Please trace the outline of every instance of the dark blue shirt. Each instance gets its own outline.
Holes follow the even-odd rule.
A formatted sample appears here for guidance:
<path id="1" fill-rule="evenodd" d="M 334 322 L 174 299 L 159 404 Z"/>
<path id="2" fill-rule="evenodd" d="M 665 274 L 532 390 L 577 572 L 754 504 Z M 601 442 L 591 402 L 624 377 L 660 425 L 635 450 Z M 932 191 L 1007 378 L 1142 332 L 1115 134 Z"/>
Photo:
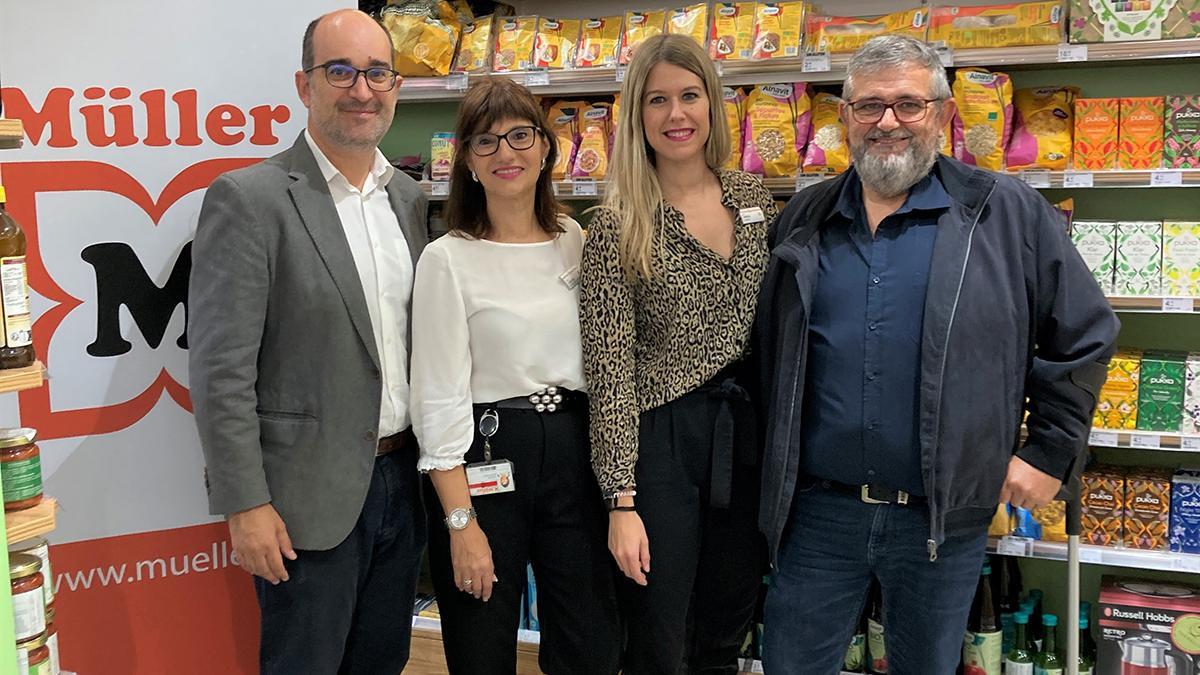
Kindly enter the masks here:
<path id="1" fill-rule="evenodd" d="M 807 368 L 801 424 L 805 474 L 853 485 L 872 483 L 924 496 L 918 429 L 918 402 L 923 315 L 929 268 L 940 214 L 950 207 L 950 197 L 933 173 L 914 186 L 902 207 L 881 222 L 872 238 L 863 203 L 860 181 L 855 176 L 844 185 L 834 215 L 821 232 L 818 279 L 810 317 Z"/>

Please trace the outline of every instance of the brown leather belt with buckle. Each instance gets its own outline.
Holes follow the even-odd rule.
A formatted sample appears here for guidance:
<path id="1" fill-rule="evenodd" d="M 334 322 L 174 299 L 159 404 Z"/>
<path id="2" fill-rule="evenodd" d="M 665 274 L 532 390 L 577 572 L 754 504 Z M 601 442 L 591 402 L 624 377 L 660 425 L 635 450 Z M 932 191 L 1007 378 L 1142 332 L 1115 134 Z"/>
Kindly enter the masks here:
<path id="1" fill-rule="evenodd" d="M 927 502 L 927 497 L 912 495 L 902 490 L 898 490 L 874 484 L 858 485 L 852 485 L 823 479 L 819 484 L 829 489 L 856 497 L 866 504 L 894 504 L 910 506 L 924 506 Z"/>
<path id="2" fill-rule="evenodd" d="M 402 450 L 407 448 L 416 446 L 416 440 L 411 427 L 400 432 L 380 439 L 378 445 L 376 457 L 386 455 L 398 450 Z"/>

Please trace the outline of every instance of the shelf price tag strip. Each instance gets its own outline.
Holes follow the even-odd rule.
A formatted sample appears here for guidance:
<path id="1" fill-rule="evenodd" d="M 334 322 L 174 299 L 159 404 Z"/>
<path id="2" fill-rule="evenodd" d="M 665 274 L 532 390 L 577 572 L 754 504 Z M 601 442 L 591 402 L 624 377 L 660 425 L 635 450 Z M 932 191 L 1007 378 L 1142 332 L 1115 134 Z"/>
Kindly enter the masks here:
<path id="1" fill-rule="evenodd" d="M 1181 439 L 1181 449 L 1200 451 L 1200 437 L 1194 436 L 1183 436 Z"/>
<path id="2" fill-rule="evenodd" d="M 1057 52 L 1057 62 L 1084 62 L 1088 60 L 1088 48 L 1086 44 L 1059 44 Z"/>
<path id="3" fill-rule="evenodd" d="M 1150 182 L 1150 187 L 1178 187 L 1182 186 L 1182 172 L 1177 170 L 1156 170 L 1151 173 Z"/>
<path id="4" fill-rule="evenodd" d="M 1072 171 L 1066 171 L 1063 176 L 1063 188 L 1094 188 L 1094 176 L 1092 172 Z"/>
<path id="5" fill-rule="evenodd" d="M 1046 170 L 1027 170 L 1019 172 L 1020 178 L 1029 186 L 1035 188 L 1051 188 L 1051 183 L 1050 172 Z"/>
<path id="6" fill-rule="evenodd" d="M 446 77 L 445 84 L 445 89 L 453 91 L 464 91 L 468 88 L 469 80 L 468 74 L 464 73 L 452 73 Z"/>
<path id="7" fill-rule="evenodd" d="M 999 539 L 997 548 L 997 552 L 1002 555 L 1026 557 L 1030 556 L 1032 547 L 1032 540 L 1027 538 L 1008 536 L 1004 536 Z"/>
<path id="8" fill-rule="evenodd" d="M 548 72 L 544 71 L 534 71 L 526 74 L 525 79 L 525 86 L 529 87 L 540 86 L 548 86 L 550 83 L 550 77 Z"/>
<path id="9" fill-rule="evenodd" d="M 824 181 L 825 177 L 820 175 L 812 174 L 797 174 L 795 182 L 795 191 L 798 192 L 806 188 Z"/>
<path id="10" fill-rule="evenodd" d="M 803 59 L 802 72 L 809 73 L 827 72 L 831 71 L 831 64 L 829 54 L 824 52 L 805 54 Z"/>
<path id="11" fill-rule="evenodd" d="M 1100 548 L 1091 546 L 1079 546 L 1079 560 L 1083 563 L 1091 563 L 1098 564 L 1102 563 L 1102 551 Z"/>
<path id="12" fill-rule="evenodd" d="M 1104 447 L 1118 447 L 1119 443 L 1118 433 L 1110 431 L 1100 431 L 1094 430 L 1090 432 L 1089 445 Z"/>
<path id="13" fill-rule="evenodd" d="M 1151 449 L 1161 449 L 1161 437 L 1156 434 L 1139 434 L 1131 434 L 1130 446 L 1134 448 Z"/>
<path id="14" fill-rule="evenodd" d="M 449 196 L 449 183 L 445 181 L 437 181 L 432 183 L 431 190 L 431 195 L 436 197 L 439 196 Z"/>
<path id="15" fill-rule="evenodd" d="M 580 180 L 572 182 L 572 196 L 596 196 L 598 193 L 597 185 L 595 181 Z"/>
<path id="16" fill-rule="evenodd" d="M 1162 311 L 1165 313 L 1192 313 L 1194 310 L 1194 298 L 1170 297 L 1164 297 L 1162 300 Z"/>

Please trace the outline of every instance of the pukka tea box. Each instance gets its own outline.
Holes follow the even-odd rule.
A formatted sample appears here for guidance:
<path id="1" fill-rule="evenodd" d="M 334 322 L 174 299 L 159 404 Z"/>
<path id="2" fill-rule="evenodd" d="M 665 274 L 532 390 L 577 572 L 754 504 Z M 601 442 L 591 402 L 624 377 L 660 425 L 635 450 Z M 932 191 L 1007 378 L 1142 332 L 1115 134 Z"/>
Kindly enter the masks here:
<path id="1" fill-rule="evenodd" d="M 1143 550 L 1162 550 L 1167 548 L 1171 493 L 1170 474 L 1164 470 L 1152 469 L 1139 469 L 1130 472 L 1125 479 L 1125 515 L 1123 525 L 1125 547 Z"/>
<path id="2" fill-rule="evenodd" d="M 1112 294 L 1114 286 L 1114 267 L 1116 259 L 1117 225 L 1116 221 L 1085 221 L 1075 220 L 1071 227 L 1072 239 L 1078 251 L 1105 294 Z"/>
<path id="3" fill-rule="evenodd" d="M 1116 353 L 1110 361 L 1105 382 L 1101 388 L 1094 417 L 1093 426 L 1108 429 L 1135 429 L 1138 409 L 1138 393 L 1140 374 L 1141 352 L 1136 350 L 1121 350 Z"/>
<path id="4" fill-rule="evenodd" d="M 1120 98 L 1075 98 L 1074 106 L 1073 166 L 1077 170 L 1112 170 L 1117 168 L 1118 152 L 1118 135 Z"/>
<path id="5" fill-rule="evenodd" d="M 1200 435 L 1200 352 L 1190 352 L 1186 361 L 1185 381 L 1184 408 L 1180 430 L 1182 434 Z"/>
<path id="6" fill-rule="evenodd" d="M 1094 545 L 1117 546 L 1122 542 L 1125 505 L 1125 478 L 1120 468 L 1103 465 L 1096 465 L 1084 472 L 1081 477 L 1081 542 Z"/>
<path id="7" fill-rule="evenodd" d="M 1200 553 L 1200 469 L 1190 468 L 1181 468 L 1175 472 L 1172 478 L 1172 490 L 1171 494 L 1169 548 L 1172 552 L 1193 553 Z"/>
<path id="8" fill-rule="evenodd" d="M 1189 96 L 1167 96 L 1165 105 L 1164 136 L 1164 165 L 1170 168 L 1200 168 L 1200 94 Z"/>
<path id="9" fill-rule="evenodd" d="M 1177 433 L 1180 428 L 1183 412 L 1186 370 L 1186 354 L 1176 352 L 1148 351 L 1142 357 L 1139 376 L 1137 430 Z"/>
<path id="10" fill-rule="evenodd" d="M 1163 142 L 1165 99 L 1161 97 L 1120 98 L 1119 144 L 1118 149 L 1118 168 L 1125 170 L 1151 170 L 1161 168 L 1163 160 Z"/>
<path id="11" fill-rule="evenodd" d="M 1163 256 L 1162 289 L 1163 295 L 1175 297 L 1200 297 L 1200 222 L 1166 221 L 1163 225 Z"/>
<path id="12" fill-rule="evenodd" d="M 1118 222 L 1114 285 L 1114 294 L 1122 296 L 1157 296 L 1161 294 L 1162 256 L 1162 223 L 1151 221 Z"/>

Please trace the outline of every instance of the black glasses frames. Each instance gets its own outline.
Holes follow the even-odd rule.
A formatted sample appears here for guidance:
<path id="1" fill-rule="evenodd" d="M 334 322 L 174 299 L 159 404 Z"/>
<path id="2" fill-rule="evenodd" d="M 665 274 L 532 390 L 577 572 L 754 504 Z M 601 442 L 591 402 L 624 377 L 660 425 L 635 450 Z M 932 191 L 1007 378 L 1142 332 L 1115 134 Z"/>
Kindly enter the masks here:
<path id="1" fill-rule="evenodd" d="M 396 85 L 399 75 L 397 71 L 381 66 L 375 66 L 365 69 L 358 69 L 348 64 L 340 62 L 329 62 L 316 65 L 303 72 L 308 73 L 318 69 L 323 69 L 328 83 L 333 87 L 348 89 L 354 87 L 360 75 L 364 78 L 369 88 L 376 91 L 384 92 L 391 91 Z"/>
<path id="2" fill-rule="evenodd" d="M 864 124 L 878 123 L 890 108 L 898 121 L 904 123 L 914 123 L 923 120 L 928 112 L 929 105 L 943 99 L 923 99 L 905 98 L 889 103 L 874 99 L 861 100 L 847 103 L 855 120 Z"/>
<path id="3" fill-rule="evenodd" d="M 541 134 L 541 130 L 534 126 L 517 126 L 502 134 L 482 133 L 471 135 L 468 140 L 469 147 L 476 156 L 485 157 L 496 153 L 502 140 L 508 143 L 511 148 L 516 151 L 521 151 L 529 149 L 535 144 L 537 137 Z"/>

